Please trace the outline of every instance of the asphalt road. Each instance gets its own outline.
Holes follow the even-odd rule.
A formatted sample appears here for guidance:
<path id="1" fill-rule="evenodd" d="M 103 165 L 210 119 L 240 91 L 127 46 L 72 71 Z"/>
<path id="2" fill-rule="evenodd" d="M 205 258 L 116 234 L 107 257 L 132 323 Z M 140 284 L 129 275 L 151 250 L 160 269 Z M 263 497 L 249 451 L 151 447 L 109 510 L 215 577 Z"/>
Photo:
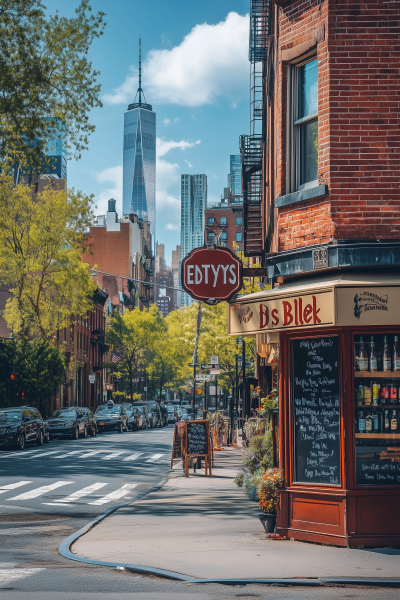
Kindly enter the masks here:
<path id="1" fill-rule="evenodd" d="M 246 598 L 309 600 L 332 600 L 348 598 L 397 600 L 400 590 L 361 588 L 275 588 L 253 585 L 237 587 L 211 584 L 201 585 L 189 585 L 131 573 L 113 568 L 86 565 L 63 558 L 57 551 L 60 542 L 109 508 L 134 499 L 136 495 L 157 485 L 168 474 L 173 428 L 169 428 L 131 433 L 106 433 L 94 438 L 76 440 L 56 441 L 42 447 L 30 446 L 23 452 L 0 452 L 0 595 L 2 600 L 126 600 L 187 600 Z"/>

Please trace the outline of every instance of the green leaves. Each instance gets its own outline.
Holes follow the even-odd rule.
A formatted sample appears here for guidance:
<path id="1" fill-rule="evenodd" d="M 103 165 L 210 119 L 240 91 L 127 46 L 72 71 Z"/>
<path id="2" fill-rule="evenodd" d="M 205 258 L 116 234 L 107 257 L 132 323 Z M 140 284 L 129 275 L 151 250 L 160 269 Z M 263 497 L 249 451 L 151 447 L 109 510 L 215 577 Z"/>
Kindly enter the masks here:
<path id="1" fill-rule="evenodd" d="M 43 160 L 41 156 L 49 140 L 62 136 L 71 156 L 78 159 L 88 143 L 88 137 L 95 127 L 89 123 L 88 116 L 91 109 L 102 106 L 99 96 L 101 87 L 97 80 L 100 73 L 94 70 L 87 56 L 92 42 L 104 33 L 103 11 L 93 15 L 88 0 L 82 0 L 72 18 L 61 17 L 57 12 L 54 16 L 46 17 L 44 6 L 39 0 L 0 0 L 0 161 L 7 161 L 10 166 L 18 165 L 34 171 L 39 171 Z M 31 145 L 37 139 L 38 145 Z"/>
<path id="2" fill-rule="evenodd" d="M 2 217 L 0 221 L 0 287 L 11 293 L 3 314 L 9 327 L 17 337 L 38 335 L 45 339 L 56 330 L 69 325 L 69 317 L 74 314 L 84 314 L 91 306 L 90 298 L 96 287 L 89 274 L 88 265 L 81 261 L 82 245 L 86 237 L 85 232 L 93 218 L 90 206 L 92 199 L 72 190 L 63 190 L 49 186 L 33 200 L 31 189 L 23 184 L 14 187 L 11 177 L 4 174 L 0 176 L 0 210 Z"/>

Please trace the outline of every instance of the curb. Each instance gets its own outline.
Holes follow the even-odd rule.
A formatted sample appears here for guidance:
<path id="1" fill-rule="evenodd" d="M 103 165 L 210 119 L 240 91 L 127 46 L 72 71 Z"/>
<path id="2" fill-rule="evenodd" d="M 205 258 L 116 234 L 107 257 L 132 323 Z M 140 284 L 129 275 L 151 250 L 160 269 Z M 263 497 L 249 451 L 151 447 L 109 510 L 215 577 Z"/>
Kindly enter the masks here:
<path id="1" fill-rule="evenodd" d="M 133 500 L 110 508 L 99 515 L 93 520 L 77 531 L 69 536 L 59 545 L 58 550 L 59 554 L 68 559 L 78 562 L 102 566 L 115 567 L 121 566 L 130 571 L 139 573 L 152 575 L 184 582 L 191 578 L 190 577 L 177 573 L 160 569 L 135 565 L 117 563 L 87 559 L 73 554 L 70 550 L 72 544 L 111 514 L 119 509 L 130 505 L 134 502 L 152 492 L 159 490 L 169 479 L 168 474 L 155 486 L 136 495 Z"/>
<path id="2" fill-rule="evenodd" d="M 215 583 L 225 585 L 248 585 L 253 584 L 276 585 L 294 586 L 315 587 L 322 587 L 323 585 L 319 579 L 303 579 L 299 578 L 297 579 L 191 579 L 185 582 L 186 583 L 196 584 L 211 583 Z"/>

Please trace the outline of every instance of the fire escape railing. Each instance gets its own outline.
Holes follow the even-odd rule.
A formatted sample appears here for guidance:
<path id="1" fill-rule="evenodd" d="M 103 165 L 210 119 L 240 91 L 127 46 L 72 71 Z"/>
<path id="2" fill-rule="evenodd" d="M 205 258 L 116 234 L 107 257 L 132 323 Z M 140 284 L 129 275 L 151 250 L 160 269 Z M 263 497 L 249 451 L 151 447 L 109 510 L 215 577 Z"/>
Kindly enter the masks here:
<path id="1" fill-rule="evenodd" d="M 262 130 L 264 85 L 263 78 L 263 64 L 267 58 L 270 8 L 271 0 L 251 0 L 250 17 L 249 57 L 250 65 L 250 135 L 241 135 L 239 142 L 242 165 L 243 211 L 243 231 L 244 253 L 245 257 L 256 256 L 262 256 L 263 248 L 262 203 L 262 163 L 263 151 Z"/>

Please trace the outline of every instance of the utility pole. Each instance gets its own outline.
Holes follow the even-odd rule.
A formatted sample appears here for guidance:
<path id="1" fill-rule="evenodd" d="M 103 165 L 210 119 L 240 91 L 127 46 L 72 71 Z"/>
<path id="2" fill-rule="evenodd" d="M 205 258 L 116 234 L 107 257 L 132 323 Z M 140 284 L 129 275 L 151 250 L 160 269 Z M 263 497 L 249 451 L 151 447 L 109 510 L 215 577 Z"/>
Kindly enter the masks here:
<path id="1" fill-rule="evenodd" d="M 248 416 L 247 403 L 246 377 L 246 352 L 245 339 L 243 336 L 242 341 L 242 367 L 243 375 L 242 382 L 243 380 L 242 388 L 243 386 L 242 395 L 242 408 L 243 418 L 246 418 Z"/>
<path id="2" fill-rule="evenodd" d="M 197 357 L 199 335 L 200 333 L 200 328 L 202 317 L 201 306 L 201 302 L 198 303 L 197 322 L 196 333 L 194 350 L 193 359 L 193 377 L 192 400 L 192 413 L 193 417 L 197 417 L 197 413 L 195 416 L 196 400 L 196 369 L 198 362 L 198 355 Z"/>

